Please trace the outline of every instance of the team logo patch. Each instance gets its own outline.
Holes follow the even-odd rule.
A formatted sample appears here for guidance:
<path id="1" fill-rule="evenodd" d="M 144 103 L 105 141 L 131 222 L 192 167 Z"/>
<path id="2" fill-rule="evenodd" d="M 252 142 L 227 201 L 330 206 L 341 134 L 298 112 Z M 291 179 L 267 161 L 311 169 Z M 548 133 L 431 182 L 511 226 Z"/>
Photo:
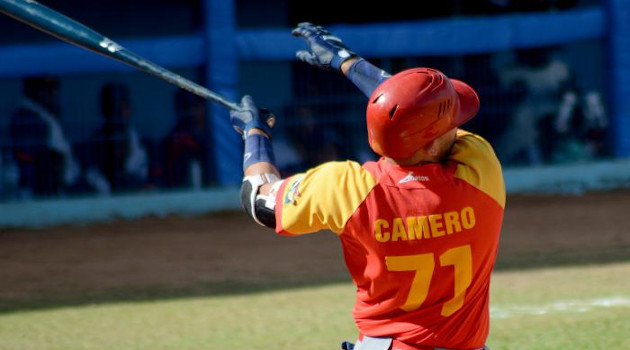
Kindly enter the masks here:
<path id="1" fill-rule="evenodd" d="M 285 194 L 284 203 L 285 204 L 291 204 L 295 203 L 300 194 L 298 187 L 302 180 L 304 176 L 302 175 L 295 179 L 291 185 L 287 190 Z"/>

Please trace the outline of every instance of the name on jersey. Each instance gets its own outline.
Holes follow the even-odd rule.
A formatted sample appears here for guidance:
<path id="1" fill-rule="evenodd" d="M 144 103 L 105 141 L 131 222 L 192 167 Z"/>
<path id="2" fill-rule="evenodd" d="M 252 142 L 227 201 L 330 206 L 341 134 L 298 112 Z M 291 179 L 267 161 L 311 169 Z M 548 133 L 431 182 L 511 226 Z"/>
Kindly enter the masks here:
<path id="1" fill-rule="evenodd" d="M 377 241 L 382 243 L 391 242 L 426 239 L 442 237 L 467 230 L 472 229 L 476 223 L 475 213 L 472 207 L 468 206 L 458 211 L 454 211 L 424 216 L 396 217 L 391 220 L 383 219 L 379 219 L 374 222 L 374 235 Z"/>

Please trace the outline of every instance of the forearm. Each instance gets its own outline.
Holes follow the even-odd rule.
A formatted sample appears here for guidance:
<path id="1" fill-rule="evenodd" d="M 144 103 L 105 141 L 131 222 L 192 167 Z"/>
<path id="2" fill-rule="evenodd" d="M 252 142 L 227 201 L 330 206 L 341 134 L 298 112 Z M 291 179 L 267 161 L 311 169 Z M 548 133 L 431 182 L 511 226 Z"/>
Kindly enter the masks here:
<path id="1" fill-rule="evenodd" d="M 245 138 L 243 167 L 244 171 L 244 177 L 241 186 L 241 203 L 244 210 L 259 224 L 271 228 L 275 228 L 275 194 L 272 193 L 274 184 L 279 184 L 280 179 L 280 175 L 276 166 L 270 137 L 267 133 L 257 128 L 253 128 L 248 131 Z"/>
<path id="2" fill-rule="evenodd" d="M 354 57 L 349 59 L 342 64 L 341 69 L 342 73 L 369 98 L 374 90 L 384 81 L 392 76 L 389 73 L 379 68 L 362 58 L 358 57 Z"/>
<path id="3" fill-rule="evenodd" d="M 258 161 L 247 166 L 244 170 L 244 177 L 253 176 L 263 174 L 273 174 L 279 178 L 280 178 L 280 174 L 278 169 L 272 161 Z M 272 186 L 275 181 L 262 185 L 259 189 L 259 194 L 264 195 L 268 195 Z M 266 134 L 259 129 L 253 129 L 249 131 L 248 135 L 259 134 L 264 136 Z"/>

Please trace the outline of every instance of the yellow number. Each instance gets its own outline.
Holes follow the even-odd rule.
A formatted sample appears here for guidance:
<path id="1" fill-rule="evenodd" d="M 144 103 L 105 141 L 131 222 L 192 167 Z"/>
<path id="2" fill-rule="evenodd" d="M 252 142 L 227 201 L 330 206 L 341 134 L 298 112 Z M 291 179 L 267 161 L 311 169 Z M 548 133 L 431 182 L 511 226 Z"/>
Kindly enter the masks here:
<path id="1" fill-rule="evenodd" d="M 440 266 L 447 266 L 452 265 L 454 268 L 454 297 L 448 301 L 444 303 L 441 312 L 442 316 L 448 317 L 458 310 L 463 306 L 466 291 L 472 282 L 472 257 L 470 245 L 466 245 L 447 250 L 447 251 L 440 255 Z"/>
<path id="2" fill-rule="evenodd" d="M 387 267 L 389 271 L 416 271 L 406 302 L 401 308 L 406 311 L 412 311 L 418 309 L 427 297 L 432 276 L 435 264 L 433 253 L 414 255 L 402 256 L 390 256 L 385 258 Z"/>
<path id="3" fill-rule="evenodd" d="M 414 271 L 415 273 L 405 304 L 401 308 L 406 311 L 412 311 L 418 309 L 425 300 L 428 294 L 435 267 L 435 257 L 433 253 L 412 255 L 400 256 L 389 256 L 385 257 L 386 266 L 389 271 Z M 439 256 L 440 267 L 453 266 L 454 270 L 454 296 L 443 304 L 441 314 L 446 317 L 451 315 L 462 307 L 465 299 L 465 294 L 472 281 L 472 257 L 470 245 L 466 245 L 449 249 Z"/>

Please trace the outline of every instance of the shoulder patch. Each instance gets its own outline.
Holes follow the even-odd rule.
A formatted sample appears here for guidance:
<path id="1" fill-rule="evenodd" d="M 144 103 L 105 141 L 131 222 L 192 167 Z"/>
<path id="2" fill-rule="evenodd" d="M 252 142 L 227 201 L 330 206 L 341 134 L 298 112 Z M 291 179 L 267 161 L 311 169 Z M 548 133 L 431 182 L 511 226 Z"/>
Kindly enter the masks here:
<path id="1" fill-rule="evenodd" d="M 298 175 L 292 182 L 287 190 L 286 189 L 285 195 L 283 201 L 284 204 L 294 204 L 299 196 L 300 195 L 299 186 L 304 177 L 304 175 Z"/>

